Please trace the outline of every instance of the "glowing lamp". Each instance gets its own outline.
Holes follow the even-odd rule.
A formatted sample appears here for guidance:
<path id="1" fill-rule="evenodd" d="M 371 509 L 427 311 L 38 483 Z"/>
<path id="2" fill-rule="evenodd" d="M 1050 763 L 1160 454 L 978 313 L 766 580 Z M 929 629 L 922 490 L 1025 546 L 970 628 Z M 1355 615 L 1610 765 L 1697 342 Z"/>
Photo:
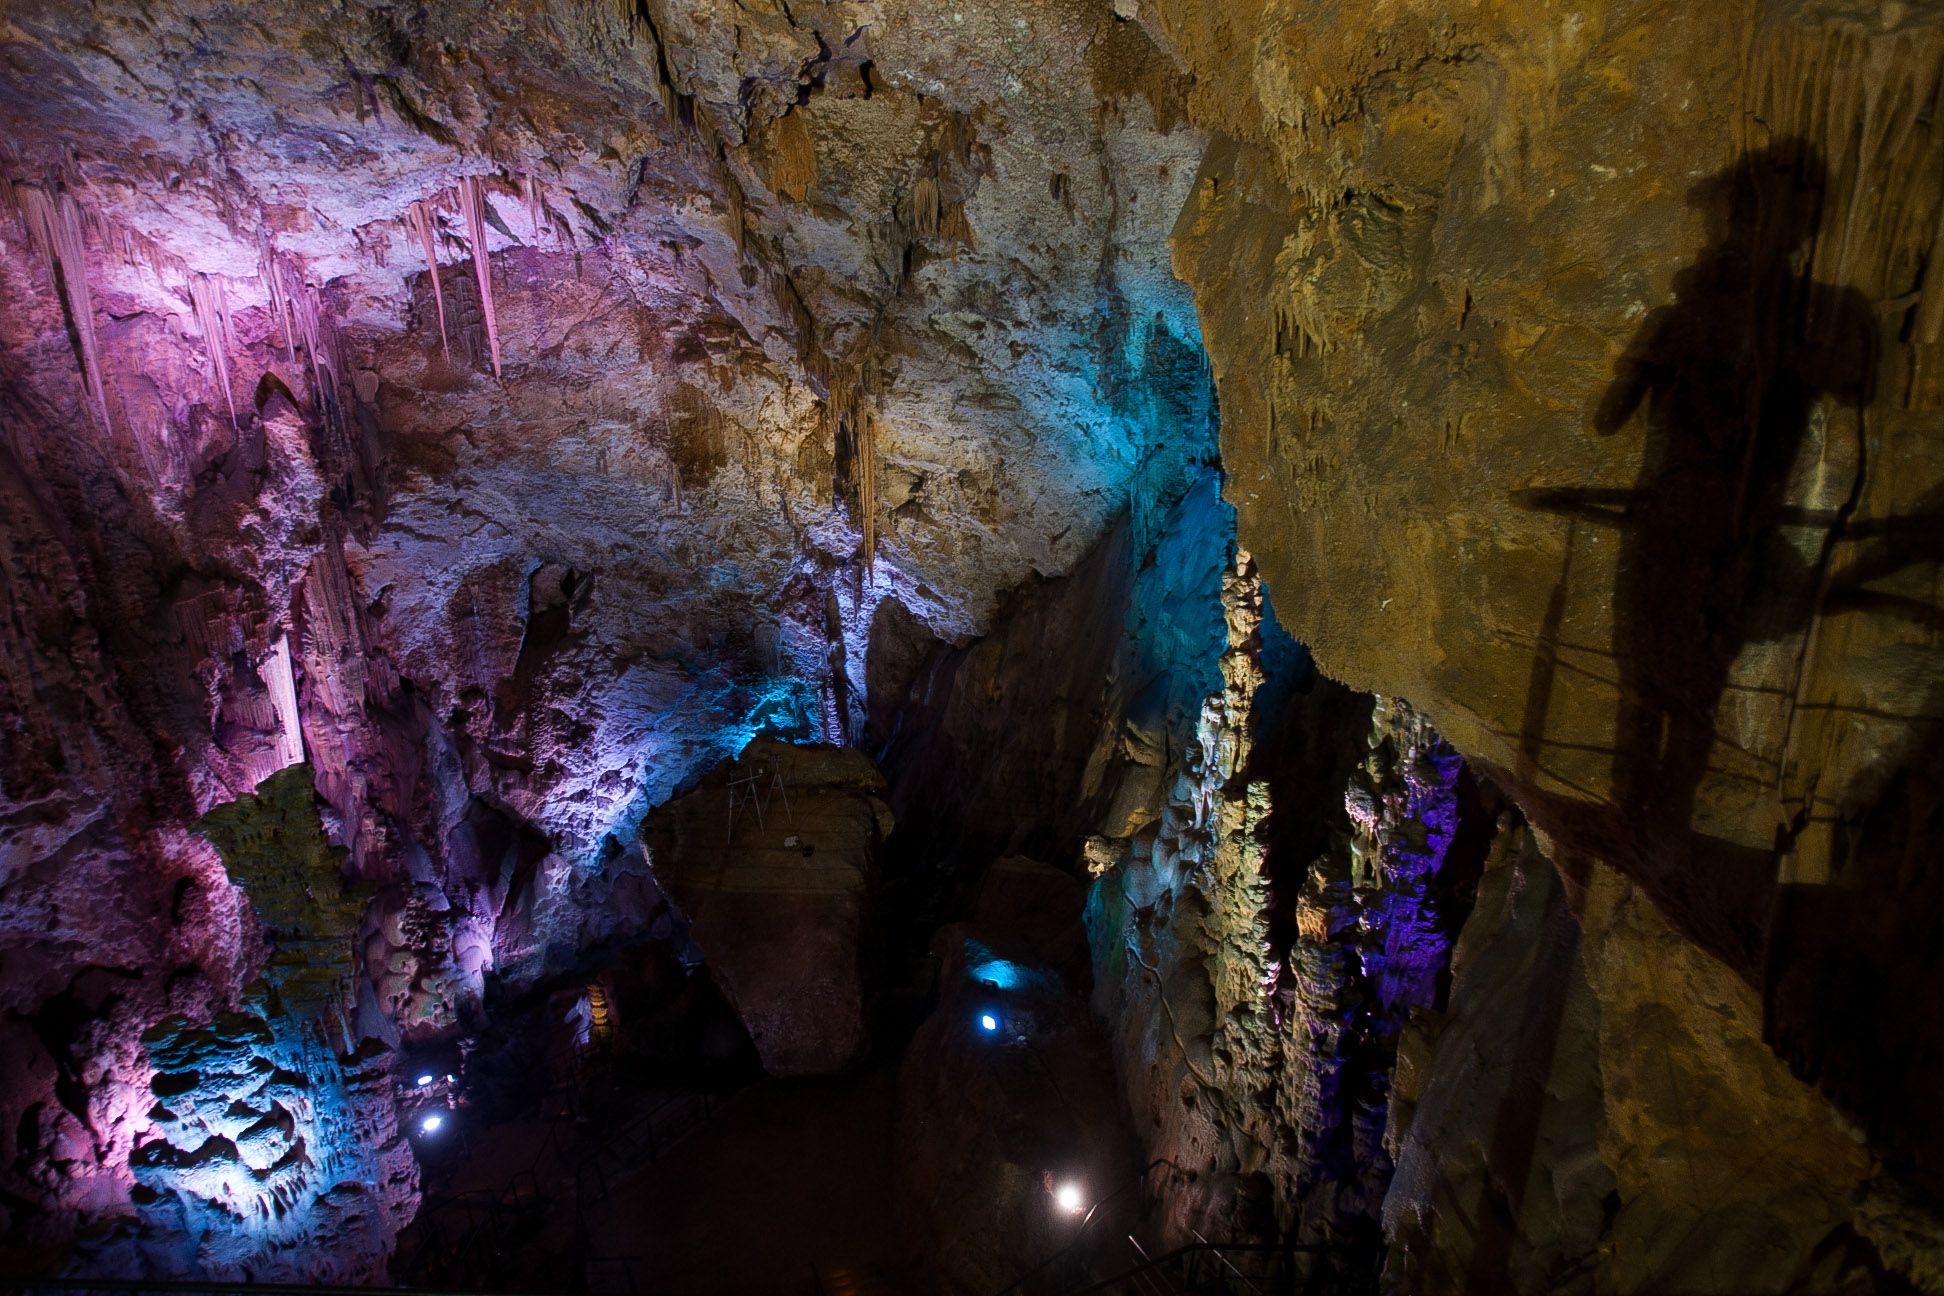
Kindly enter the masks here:
<path id="1" fill-rule="evenodd" d="M 434 1081 L 435 1077 L 429 1073 L 417 1075 L 416 1081 L 416 1085 L 421 1088 L 431 1085 Z"/>
<path id="2" fill-rule="evenodd" d="M 1059 1210 L 1071 1215 L 1079 1215 L 1084 1211 L 1086 1203 L 1081 1187 L 1076 1183 L 1070 1181 L 1059 1184 L 1054 1192 L 1054 1201 Z"/>
<path id="3" fill-rule="evenodd" d="M 425 1116 L 420 1123 L 420 1130 L 427 1135 L 434 1134 L 441 1128 L 444 1122 L 444 1117 L 438 1113 L 433 1113 Z"/>
<path id="4" fill-rule="evenodd" d="M 977 1021 L 979 1027 L 984 1033 L 992 1034 L 997 1032 L 1000 1026 L 1000 1020 L 996 1012 L 986 1011 L 979 1014 Z"/>

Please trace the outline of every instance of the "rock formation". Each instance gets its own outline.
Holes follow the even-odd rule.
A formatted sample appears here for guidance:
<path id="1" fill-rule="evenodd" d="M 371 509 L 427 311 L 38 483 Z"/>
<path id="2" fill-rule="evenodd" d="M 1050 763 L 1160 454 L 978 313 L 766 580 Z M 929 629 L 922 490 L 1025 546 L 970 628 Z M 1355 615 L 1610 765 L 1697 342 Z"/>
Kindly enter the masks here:
<path id="1" fill-rule="evenodd" d="M 834 1072 L 857 1059 L 867 1042 L 865 965 L 875 937 L 878 844 L 892 831 L 882 778 L 866 757 L 853 751 L 760 739 L 649 817 L 642 832 L 658 878 L 685 920 L 687 931 L 772 1075 Z"/>
<path id="2" fill-rule="evenodd" d="M 1085 950 L 1050 928 L 1025 952 L 1071 1041 L 1097 1040 L 1154 1176 L 1155 1238 L 1296 1239 L 1347 1280 L 1402 1291 L 1944 1291 L 1944 1000 L 1938 980 L 1944 337 L 1944 9 L 1936 0 L 1370 0 L 699 0 L 76 4 L 21 0 L 0 16 L 0 1269 L 7 1271 L 373 1279 L 418 1195 L 401 1058 L 505 1059 L 547 1003 L 615 984 L 725 1058 L 744 1047 L 702 985 L 721 989 L 771 1072 L 839 1071 L 862 1053 L 873 992 L 940 931 L 953 967 L 1028 915 L 996 898 L 1036 860 L 1085 889 Z M 916 1092 L 965 1045 L 939 1017 L 914 1044 Z M 961 1127 L 962 1192 L 1019 1150 Z M 1016 1183 L 982 1228 L 1028 1228 Z"/>

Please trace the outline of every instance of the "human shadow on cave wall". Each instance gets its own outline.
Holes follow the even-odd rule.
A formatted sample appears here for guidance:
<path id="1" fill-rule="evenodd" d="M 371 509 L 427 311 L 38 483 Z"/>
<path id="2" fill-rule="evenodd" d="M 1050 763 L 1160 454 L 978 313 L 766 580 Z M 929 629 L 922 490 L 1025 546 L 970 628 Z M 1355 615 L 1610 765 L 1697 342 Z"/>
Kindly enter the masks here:
<path id="1" fill-rule="evenodd" d="M 1600 833 L 1622 838 L 1647 876 L 1642 879 L 1717 952 L 1748 973 L 1759 960 L 1767 898 L 1773 883 L 1772 855 L 1708 838 L 1693 827 L 1716 730 L 1715 717 L 1737 656 L 1752 642 L 1769 642 L 1804 626 L 1812 614 L 1819 574 L 1780 531 L 1805 519 L 1785 496 L 1817 402 L 1830 398 L 1860 406 L 1873 396 L 1875 318 L 1866 298 L 1853 289 L 1817 283 L 1796 269 L 1815 238 L 1828 176 L 1814 149 L 1799 141 L 1785 141 L 1743 157 L 1692 187 L 1687 198 L 1709 221 L 1709 246 L 1675 278 L 1673 299 L 1642 321 L 1592 419 L 1595 433 L 1611 437 L 1640 423 L 1643 446 L 1633 489 L 1524 492 L 1522 504 L 1618 527 L 1623 538 L 1614 587 L 1613 654 L 1620 696 L 1611 757 L 1612 818 Z"/>

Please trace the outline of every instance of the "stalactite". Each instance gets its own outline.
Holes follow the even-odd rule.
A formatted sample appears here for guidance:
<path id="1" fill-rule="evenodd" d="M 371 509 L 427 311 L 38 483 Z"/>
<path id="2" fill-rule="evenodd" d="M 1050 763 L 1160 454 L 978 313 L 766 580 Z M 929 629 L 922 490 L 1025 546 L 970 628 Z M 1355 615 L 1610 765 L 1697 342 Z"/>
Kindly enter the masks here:
<path id="1" fill-rule="evenodd" d="M 436 218 L 432 210 L 424 200 L 412 202 L 406 209 L 406 223 L 419 242 L 423 252 L 434 298 L 443 355 L 449 364 L 451 358 L 448 332 L 434 234 Z"/>
<path id="2" fill-rule="evenodd" d="M 239 426 L 233 395 L 233 378 L 230 363 L 230 353 L 234 345 L 230 316 L 224 287 L 220 279 L 196 273 L 189 278 L 188 287 L 193 311 L 209 352 L 217 380 L 222 387 L 233 427 Z"/>
<path id="3" fill-rule="evenodd" d="M 317 285 L 306 280 L 296 293 L 290 294 L 291 310 L 309 360 L 313 404 L 326 418 L 335 416 L 341 375 L 334 334 Z"/>
<path id="4" fill-rule="evenodd" d="M 938 181 L 931 176 L 923 176 L 915 183 L 911 191 L 909 225 L 915 234 L 923 238 L 936 237 L 939 233 L 942 208 L 942 196 Z"/>
<path id="5" fill-rule="evenodd" d="M 538 248 L 546 229 L 546 208 L 541 179 L 534 173 L 530 172 L 523 178 L 523 190 L 533 234 L 533 245 Z"/>
<path id="6" fill-rule="evenodd" d="M 111 430 L 93 314 L 81 205 L 64 189 L 54 195 L 39 187 L 11 187 L 13 205 L 19 210 L 29 239 L 61 294 L 80 345 L 83 378 L 102 430 Z"/>
<path id="7" fill-rule="evenodd" d="M 945 205 L 939 226 L 938 237 L 943 242 L 962 247 L 970 248 L 974 243 L 973 230 L 964 212 L 963 203 L 953 202 Z"/>
<path id="8" fill-rule="evenodd" d="M 267 286 L 272 313 L 284 337 L 287 362 L 294 377 L 296 367 L 296 337 L 291 314 L 289 295 L 283 282 L 279 259 L 266 234 L 260 239 L 259 256 L 259 277 Z"/>
<path id="9" fill-rule="evenodd" d="M 466 222 L 475 272 L 481 296 L 482 317 L 487 336 L 494 375 L 497 380 L 502 377 L 501 354 L 485 232 L 485 213 L 487 201 L 478 176 L 470 176 L 462 178 L 458 187 L 459 205 Z"/>
<path id="10" fill-rule="evenodd" d="M 867 574 L 874 573 L 876 541 L 876 444 L 877 420 L 873 411 L 865 410 L 859 418 L 858 452 L 856 466 L 864 561 Z"/>
<path id="11" fill-rule="evenodd" d="M 739 185 L 732 182 L 727 185 L 730 216 L 730 231 L 740 258 L 746 258 L 748 254 L 746 213 L 744 196 Z"/>
<path id="12" fill-rule="evenodd" d="M 304 760 L 304 743 L 288 635 L 279 634 L 265 663 L 265 681 L 279 724 L 279 737 L 275 752 L 276 769 L 280 770 Z"/>

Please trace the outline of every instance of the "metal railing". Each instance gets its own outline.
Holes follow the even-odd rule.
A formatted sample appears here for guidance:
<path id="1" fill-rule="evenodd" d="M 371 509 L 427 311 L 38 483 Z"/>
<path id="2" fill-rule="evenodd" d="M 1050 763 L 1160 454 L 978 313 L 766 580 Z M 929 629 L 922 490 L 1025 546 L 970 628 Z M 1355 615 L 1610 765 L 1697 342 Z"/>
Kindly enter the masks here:
<path id="1" fill-rule="evenodd" d="M 1331 1296 L 1366 1286 L 1356 1272 L 1361 1267 L 1373 1272 L 1380 1250 L 1344 1243 L 1214 1243 L 1196 1233 L 1198 1240 L 1152 1258 L 1131 1235 L 1126 1239 L 1136 1262 L 1111 1276 L 1068 1288 L 1062 1296 L 1103 1296 L 1107 1293 L 1136 1293 L 1140 1296 L 1179 1296 L 1183 1293 L 1213 1296 Z"/>
<path id="2" fill-rule="evenodd" d="M 1148 1205 L 1145 1191 L 1149 1178 L 1156 1169 L 1165 1166 L 1180 1170 L 1169 1158 L 1157 1158 L 1093 1205 L 1080 1222 L 1073 1237 L 999 1292 L 996 1296 L 1014 1296 L 1046 1280 L 1059 1281 L 1078 1271 L 1087 1257 L 1087 1249 L 1112 1234 L 1107 1231 L 1109 1223 L 1130 1200 L 1133 1204 L 1135 1217 L 1131 1221 L 1122 1216 L 1116 1233 L 1145 1218 Z M 1129 1198 L 1135 1189 L 1142 1190 L 1140 1198 Z"/>

